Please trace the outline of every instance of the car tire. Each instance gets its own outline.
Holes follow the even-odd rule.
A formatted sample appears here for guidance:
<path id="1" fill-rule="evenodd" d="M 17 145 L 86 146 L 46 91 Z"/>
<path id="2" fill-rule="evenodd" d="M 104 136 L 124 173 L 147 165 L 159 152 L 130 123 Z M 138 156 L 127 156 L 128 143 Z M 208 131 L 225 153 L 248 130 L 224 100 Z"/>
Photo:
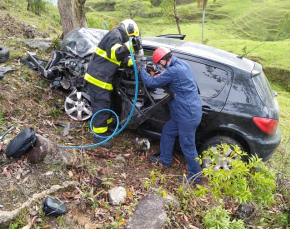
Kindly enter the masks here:
<path id="1" fill-rule="evenodd" d="M 10 55 L 9 51 L 6 47 L 2 46 L 0 46 L 0 63 L 4 63 L 5 62 L 9 59 L 9 55 Z"/>
<path id="2" fill-rule="evenodd" d="M 225 143 L 229 145 L 235 145 L 239 146 L 242 151 L 244 151 L 244 150 L 240 143 L 234 139 L 226 136 L 217 136 L 210 138 L 205 141 L 201 146 L 199 149 L 199 152 L 202 153 L 202 152 L 207 150 L 212 147 L 216 147 L 222 143 Z M 202 165 L 203 168 L 205 168 L 209 166 L 211 162 L 207 159 L 204 159 Z M 222 165 L 221 167 L 223 167 Z"/>

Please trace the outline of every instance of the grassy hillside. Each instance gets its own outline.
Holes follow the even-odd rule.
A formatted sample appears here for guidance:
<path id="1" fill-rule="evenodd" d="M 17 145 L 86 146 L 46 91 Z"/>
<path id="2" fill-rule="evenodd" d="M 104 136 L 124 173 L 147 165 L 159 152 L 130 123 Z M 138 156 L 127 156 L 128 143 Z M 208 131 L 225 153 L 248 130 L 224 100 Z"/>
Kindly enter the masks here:
<path id="1" fill-rule="evenodd" d="M 57 7 L 54 6 L 48 3 L 46 4 L 45 11 L 39 16 L 31 12 L 26 10 L 27 6 L 27 2 L 22 0 L 16 0 L 12 3 L 7 4 L 8 1 L 0 0 L 0 16 L 1 20 L 0 33 L 0 38 L 6 39 L 8 37 L 13 37 L 16 33 L 18 37 L 22 37 L 21 31 L 24 30 L 25 25 L 31 25 L 36 26 L 36 30 L 40 30 L 44 32 L 51 37 L 55 37 L 61 34 L 62 30 L 60 22 L 60 18 L 59 13 Z"/>
<path id="2" fill-rule="evenodd" d="M 290 11 L 290 1 L 286 0 L 281 0 L 277 1 L 271 0 L 255 0 L 257 1 L 247 0 L 243 1 L 237 0 L 226 0 L 222 1 L 218 1 L 214 4 L 209 0 L 206 12 L 206 19 L 204 35 L 204 39 L 208 45 L 236 53 L 240 55 L 253 49 L 265 41 L 263 45 L 250 53 L 247 57 L 253 57 L 260 62 L 266 67 L 271 67 L 286 69 L 290 69 L 290 39 L 281 40 L 278 35 L 278 27 L 285 14 Z M 177 6 L 182 20 L 181 25 L 181 32 L 186 35 L 186 40 L 201 43 L 201 13 L 201 9 L 198 8 L 196 3 Z M 153 36 L 170 33 L 177 33 L 177 28 L 174 21 L 170 22 L 159 16 L 153 15 L 160 15 L 160 8 L 154 7 L 148 17 L 144 18 L 138 17 L 134 18 L 141 30 L 143 36 Z M 91 11 L 87 13 L 87 18 L 94 18 L 108 23 L 112 18 L 116 23 L 127 17 L 127 16 L 115 11 L 109 11 L 95 12 Z M 91 0 L 87 3 L 92 6 L 100 4 L 104 1 L 96 0 Z"/>

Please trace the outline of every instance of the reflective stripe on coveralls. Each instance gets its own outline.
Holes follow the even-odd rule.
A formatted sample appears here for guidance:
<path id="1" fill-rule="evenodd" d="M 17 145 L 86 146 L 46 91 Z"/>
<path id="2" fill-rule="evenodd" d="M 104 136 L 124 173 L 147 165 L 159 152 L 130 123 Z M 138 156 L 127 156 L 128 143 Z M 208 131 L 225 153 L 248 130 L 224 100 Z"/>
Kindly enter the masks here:
<path id="1" fill-rule="evenodd" d="M 93 131 L 98 134 L 104 133 L 108 130 L 108 126 L 106 127 L 93 127 Z"/>
<path id="2" fill-rule="evenodd" d="M 113 46 L 111 50 L 112 51 L 111 56 L 115 58 L 113 59 L 114 58 L 109 58 L 106 52 L 106 51 L 103 50 L 98 47 L 96 48 L 95 53 L 100 56 L 104 58 L 113 63 L 117 64 L 119 67 L 121 63 L 121 61 L 118 61 L 116 60 L 115 51 L 118 47 L 123 46 L 118 44 L 117 44 Z"/>
<path id="3" fill-rule="evenodd" d="M 104 89 L 109 90 L 113 90 L 113 88 L 112 84 L 104 82 L 93 77 L 87 73 L 85 73 L 85 75 L 84 79 L 90 83 Z"/>
<path id="4" fill-rule="evenodd" d="M 119 64 L 119 67 L 121 62 L 118 61 L 116 57 L 115 52 L 117 48 L 122 47 L 122 45 L 118 43 L 116 43 L 113 47 L 112 45 L 111 52 L 111 58 L 109 59 L 107 59 L 114 63 L 117 62 L 119 62 L 118 66 Z"/>
<path id="5" fill-rule="evenodd" d="M 108 130 L 108 126 L 104 127 L 93 127 L 93 131 L 98 134 L 104 133 Z M 107 120 L 107 124 L 108 124 L 112 123 L 113 119 L 111 118 Z"/>

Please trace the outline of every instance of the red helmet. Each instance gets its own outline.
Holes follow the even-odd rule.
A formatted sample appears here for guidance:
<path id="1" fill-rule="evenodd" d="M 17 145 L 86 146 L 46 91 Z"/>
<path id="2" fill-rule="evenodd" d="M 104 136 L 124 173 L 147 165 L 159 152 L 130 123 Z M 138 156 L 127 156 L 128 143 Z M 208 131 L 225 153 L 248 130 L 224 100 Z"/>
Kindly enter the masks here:
<path id="1" fill-rule="evenodd" d="M 158 64 L 161 59 L 166 55 L 169 53 L 171 53 L 171 51 L 169 49 L 165 48 L 158 48 L 154 51 L 153 56 L 153 60 L 155 64 Z"/>

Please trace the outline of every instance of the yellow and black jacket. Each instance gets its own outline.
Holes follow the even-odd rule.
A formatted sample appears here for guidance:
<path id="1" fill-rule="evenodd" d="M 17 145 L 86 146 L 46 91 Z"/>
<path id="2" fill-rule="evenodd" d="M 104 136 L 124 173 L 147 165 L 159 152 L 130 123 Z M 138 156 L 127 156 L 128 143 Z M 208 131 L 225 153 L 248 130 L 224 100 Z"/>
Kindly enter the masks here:
<path id="1" fill-rule="evenodd" d="M 98 45 L 92 57 L 88 66 L 87 72 L 85 75 L 85 80 L 92 84 L 107 90 L 112 90 L 113 88 L 112 83 L 114 74 L 116 73 L 120 65 L 123 64 L 130 66 L 132 65 L 132 60 L 128 57 L 130 56 L 129 45 L 129 39 L 124 28 L 122 26 L 118 26 L 118 27 L 110 30 L 103 38 Z"/>

